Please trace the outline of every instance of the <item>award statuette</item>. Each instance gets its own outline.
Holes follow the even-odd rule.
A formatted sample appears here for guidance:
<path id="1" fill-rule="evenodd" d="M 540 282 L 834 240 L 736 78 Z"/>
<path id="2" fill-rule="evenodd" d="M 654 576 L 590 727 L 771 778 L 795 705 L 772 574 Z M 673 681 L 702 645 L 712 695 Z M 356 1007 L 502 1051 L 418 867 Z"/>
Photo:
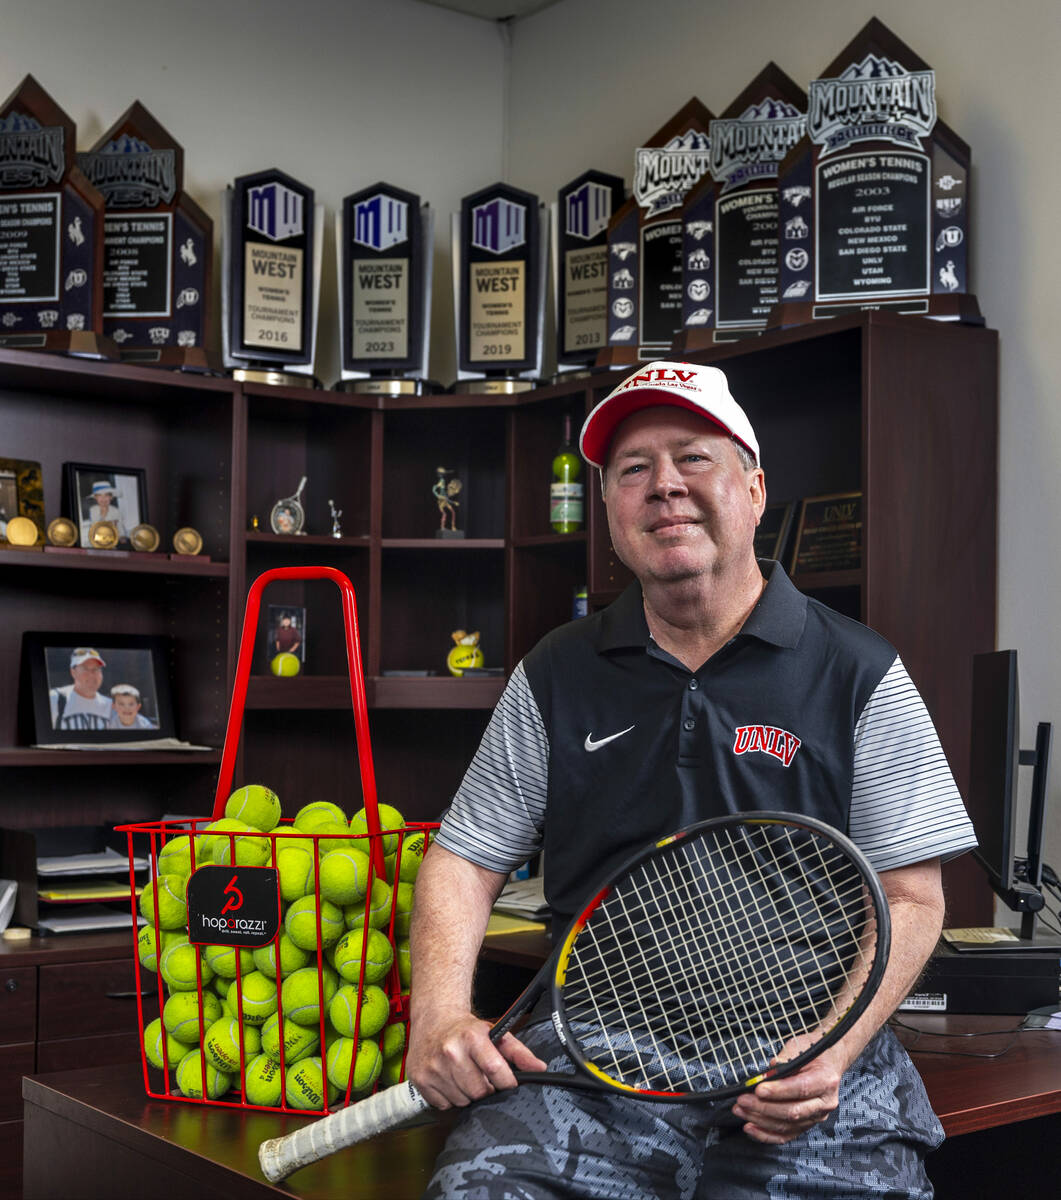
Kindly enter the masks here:
<path id="1" fill-rule="evenodd" d="M 340 312 L 341 378 L 338 387 L 354 392 L 414 396 L 432 388 L 425 382 L 428 360 L 432 278 L 433 212 L 415 195 L 381 182 L 344 199 L 341 213 L 336 216 Z"/>
<path id="2" fill-rule="evenodd" d="M 224 363 L 238 379 L 281 384 L 303 385 L 313 377 L 322 257 L 323 206 L 315 206 L 314 190 L 276 169 L 237 178 L 224 197 L 222 220 L 223 271 L 222 278 L 222 322 Z"/>
<path id="3" fill-rule="evenodd" d="M 205 349 L 210 323 L 213 238 L 213 223 L 201 207 L 183 191 L 183 149 L 139 101 L 133 103 L 87 152 L 77 155 L 80 167 L 105 198 L 103 273 L 104 332 L 117 344 L 122 361 L 201 370 L 220 367 L 220 360 Z"/>
<path id="4" fill-rule="evenodd" d="M 779 175 L 780 300 L 770 318 L 770 326 L 797 324 L 860 309 L 886 309 L 941 319 L 983 323 L 975 297 L 967 293 L 970 147 L 937 117 L 934 71 L 874 17 L 808 88 L 807 133 L 782 162 Z"/>
<path id="5" fill-rule="evenodd" d="M 710 126 L 711 174 L 690 191 L 683 208 L 683 328 L 674 343 L 674 351 L 681 353 L 762 332 L 778 297 L 778 203 L 777 176 L 779 163 L 805 132 L 806 94 L 772 61 Z"/>
<path id="6" fill-rule="evenodd" d="M 862 495 L 858 492 L 806 498 L 801 503 L 799 522 L 792 559 L 792 574 L 856 570 L 862 565 Z"/>
<path id="7" fill-rule="evenodd" d="M 97 358 L 117 358 L 116 346 L 103 336 L 102 274 L 104 199 L 76 164 L 75 124 L 29 74 L 0 107 L 0 346 L 55 351 Z"/>
<path id="8" fill-rule="evenodd" d="M 681 208 L 688 193 L 709 171 L 709 124 L 714 116 L 694 97 L 636 152 L 633 194 L 616 212 L 608 227 L 608 345 L 597 355 L 596 366 L 622 367 L 665 355 L 682 326 L 682 231 Z"/>
<path id="9" fill-rule="evenodd" d="M 619 177 L 592 170 L 560 189 L 552 214 L 551 229 L 558 372 L 574 370 L 590 368 L 608 339 L 607 228 L 612 215 L 624 202 L 624 183 Z"/>
<path id="10" fill-rule="evenodd" d="M 542 372 L 546 263 L 545 210 L 535 195 L 498 183 L 462 199 L 461 211 L 452 215 L 452 225 L 458 373 L 454 391 L 491 393 L 514 392 L 531 389 Z"/>

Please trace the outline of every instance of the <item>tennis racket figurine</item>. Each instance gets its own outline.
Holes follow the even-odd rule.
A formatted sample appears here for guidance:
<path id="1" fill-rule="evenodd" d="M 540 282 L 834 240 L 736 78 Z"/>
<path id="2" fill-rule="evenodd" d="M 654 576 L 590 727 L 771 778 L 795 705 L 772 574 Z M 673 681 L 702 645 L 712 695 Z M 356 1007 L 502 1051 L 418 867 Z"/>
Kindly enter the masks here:
<path id="1" fill-rule="evenodd" d="M 518 1082 L 619 1092 L 646 1100 L 715 1104 L 720 1112 L 764 1079 L 789 1075 L 845 1035 L 875 995 L 887 963 L 890 939 L 889 907 L 874 869 L 847 838 L 816 819 L 766 812 L 720 817 L 684 828 L 628 859 L 593 895 L 528 988 L 490 1031 L 495 1043 L 550 990 L 553 1024 L 575 1069 L 571 1072 L 515 1072 Z M 324 1156 L 402 1124 L 430 1107 L 410 1081 L 384 1090 L 284 1137 L 263 1142 L 258 1153 L 264 1175 L 274 1183 Z"/>

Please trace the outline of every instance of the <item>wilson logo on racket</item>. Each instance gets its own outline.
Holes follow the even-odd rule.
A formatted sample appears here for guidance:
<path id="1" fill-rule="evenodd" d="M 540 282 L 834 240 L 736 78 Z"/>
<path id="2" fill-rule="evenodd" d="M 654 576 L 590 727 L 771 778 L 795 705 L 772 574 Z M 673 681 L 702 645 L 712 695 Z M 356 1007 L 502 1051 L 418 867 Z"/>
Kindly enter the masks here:
<path id="1" fill-rule="evenodd" d="M 797 751 L 801 744 L 801 739 L 789 732 L 779 728 L 760 725 L 747 725 L 736 728 L 733 752 L 738 755 L 755 752 L 767 753 L 778 759 L 786 768 L 790 766 Z"/>

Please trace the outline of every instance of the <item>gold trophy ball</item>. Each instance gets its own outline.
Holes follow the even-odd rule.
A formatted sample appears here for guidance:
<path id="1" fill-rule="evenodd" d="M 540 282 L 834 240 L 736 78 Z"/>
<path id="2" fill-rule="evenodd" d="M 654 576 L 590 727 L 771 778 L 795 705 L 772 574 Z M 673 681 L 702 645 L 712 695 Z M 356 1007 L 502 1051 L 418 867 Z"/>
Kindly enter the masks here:
<path id="1" fill-rule="evenodd" d="M 188 555 L 197 555 L 201 551 L 203 544 L 202 538 L 198 531 L 190 527 L 183 527 L 174 534 L 173 541 L 174 550 L 179 554 Z"/>
<path id="2" fill-rule="evenodd" d="M 39 533 L 38 527 L 30 518 L 19 516 L 10 519 L 7 523 L 6 530 L 6 539 L 12 546 L 31 547 L 37 544 Z"/>
<path id="3" fill-rule="evenodd" d="M 119 539 L 116 521 L 100 520 L 91 525 L 89 532 L 89 542 L 92 547 L 98 549 L 112 549 L 117 546 Z"/>
<path id="4" fill-rule="evenodd" d="M 141 523 L 134 527 L 130 533 L 130 541 L 135 551 L 143 552 L 153 552 L 157 550 L 160 543 L 160 537 L 158 531 L 148 523 Z"/>
<path id="5" fill-rule="evenodd" d="M 78 540 L 78 529 L 73 521 L 65 517 L 57 517 L 50 522 L 47 529 L 47 536 L 50 543 L 58 547 L 71 547 L 76 545 Z"/>

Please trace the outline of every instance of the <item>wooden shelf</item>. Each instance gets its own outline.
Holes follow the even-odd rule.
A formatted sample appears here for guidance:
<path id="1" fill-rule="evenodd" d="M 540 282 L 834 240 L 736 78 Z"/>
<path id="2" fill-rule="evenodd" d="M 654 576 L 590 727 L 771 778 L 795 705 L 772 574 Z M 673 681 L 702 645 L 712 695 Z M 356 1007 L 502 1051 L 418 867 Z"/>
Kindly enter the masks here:
<path id="1" fill-rule="evenodd" d="M 505 679 L 500 677 L 457 678 L 447 675 L 422 677 L 400 676 L 374 676 L 366 679 L 366 696 L 369 706 L 375 708 L 476 709 L 494 707 L 504 687 Z M 254 710 L 338 709 L 352 711 L 350 684 L 347 675 L 325 676 L 297 676 L 289 679 L 254 674 L 248 683 L 247 708 Z"/>
<path id="2" fill-rule="evenodd" d="M 6 548 L 0 551 L 0 567 L 4 566 L 82 571 L 99 571 L 153 575 L 217 578 L 227 579 L 230 567 L 228 562 L 203 559 L 196 556 L 171 557 L 167 554 L 152 554 L 129 551 L 97 551 L 87 550 L 83 553 L 56 553 L 46 548 L 39 550 L 18 550 Z"/>
<path id="3" fill-rule="evenodd" d="M 380 544 L 383 549 L 394 550 L 452 550 L 503 550 L 506 544 L 504 538 L 477 538 L 447 539 L 430 537 L 432 538 L 382 538 Z"/>
<path id="4" fill-rule="evenodd" d="M 584 546 L 587 540 L 587 534 L 585 530 L 564 534 L 553 533 L 514 538 L 512 543 L 515 548 L 529 548 L 563 546 Z"/>
<path id="5" fill-rule="evenodd" d="M 337 539 L 329 535 L 316 535 L 310 534 L 298 536 L 276 534 L 263 531 L 246 531 L 245 536 L 246 543 L 288 548 L 295 550 L 312 547 L 317 548 L 323 547 L 364 549 L 370 546 L 371 540 L 368 535 L 344 536 Z"/>
<path id="6" fill-rule="evenodd" d="M 221 748 L 205 751 L 124 751 L 103 749 L 90 751 L 78 751 L 24 747 L 0 747 L 0 767 L 113 767 L 119 765 L 158 766 L 187 765 L 207 766 L 221 761 Z"/>

